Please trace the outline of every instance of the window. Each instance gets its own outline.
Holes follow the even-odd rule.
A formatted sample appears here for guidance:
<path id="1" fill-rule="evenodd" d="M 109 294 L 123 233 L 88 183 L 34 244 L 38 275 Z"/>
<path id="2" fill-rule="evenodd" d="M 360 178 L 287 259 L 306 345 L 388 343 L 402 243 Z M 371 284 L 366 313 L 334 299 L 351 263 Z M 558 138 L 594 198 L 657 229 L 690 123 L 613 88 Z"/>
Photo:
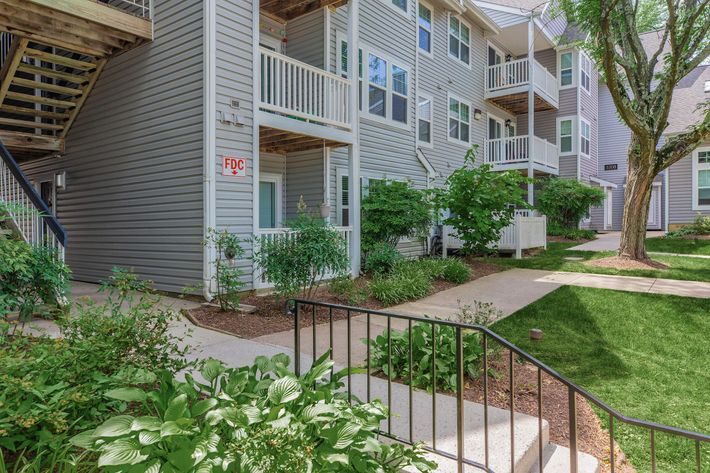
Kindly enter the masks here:
<path id="1" fill-rule="evenodd" d="M 368 54 L 368 112 L 374 115 L 383 117 L 387 117 L 387 88 L 388 84 L 387 77 L 387 71 L 388 65 L 386 61 L 373 54 Z"/>
<path id="2" fill-rule="evenodd" d="M 337 219 L 338 225 L 345 226 L 349 226 L 351 223 L 349 208 L 349 196 L 350 190 L 348 168 L 344 167 L 336 167 L 337 199 L 338 208 L 337 209 Z M 364 172 L 360 178 L 360 198 L 362 199 L 367 196 L 371 188 L 386 181 L 389 177 L 383 174 L 379 174 L 371 172 Z M 405 180 L 397 178 L 396 180 Z"/>
<path id="3" fill-rule="evenodd" d="M 590 154 L 590 141 L 591 131 L 589 122 L 585 120 L 580 118 L 580 154 L 588 157 Z"/>
<path id="4" fill-rule="evenodd" d="M 693 210 L 710 210 L 710 148 L 699 148 L 694 151 L 693 156 Z"/>
<path id="5" fill-rule="evenodd" d="M 433 117 L 433 101 L 431 97 L 422 94 L 418 97 L 417 106 L 417 134 L 419 145 L 432 146 L 433 142 L 433 133 L 432 129 Z"/>
<path id="6" fill-rule="evenodd" d="M 558 143 L 560 155 L 567 155 L 574 154 L 574 142 L 573 138 L 574 134 L 574 117 L 562 117 L 557 119 L 557 125 Z"/>
<path id="7" fill-rule="evenodd" d="M 259 228 L 275 228 L 280 227 L 281 223 L 282 181 L 282 177 L 280 174 L 266 173 L 261 173 L 259 183 Z"/>
<path id="8" fill-rule="evenodd" d="M 391 99 L 392 103 L 392 120 L 405 124 L 407 123 L 408 86 L 408 72 L 405 70 L 395 65 L 392 65 L 392 95 Z"/>
<path id="9" fill-rule="evenodd" d="M 347 41 L 344 35 L 339 32 L 337 34 L 337 40 L 340 47 L 340 53 L 337 65 L 338 74 L 343 77 L 348 78 L 348 48 Z M 363 58 L 363 53 L 362 49 L 358 49 L 358 78 L 359 76 L 358 104 L 359 110 L 362 110 L 362 90 L 363 68 L 362 62 Z"/>
<path id="10" fill-rule="evenodd" d="M 451 140 L 460 141 L 468 144 L 470 140 L 470 104 L 462 102 L 453 97 L 449 97 L 449 133 L 448 135 Z"/>
<path id="11" fill-rule="evenodd" d="M 573 54 L 570 50 L 569 52 L 564 52 L 559 55 L 559 68 L 558 66 L 561 87 L 571 87 L 574 83 L 574 70 L 573 66 L 574 58 Z"/>
<path id="12" fill-rule="evenodd" d="M 470 28 L 458 18 L 450 14 L 449 19 L 449 55 L 468 65 L 470 64 Z"/>
<path id="13" fill-rule="evenodd" d="M 418 4 L 418 41 L 420 50 L 428 54 L 432 54 L 432 36 L 433 38 L 432 29 L 432 9 L 421 3 Z"/>
<path id="14" fill-rule="evenodd" d="M 393 6 L 405 13 L 407 12 L 407 6 L 408 0 L 389 0 Z"/>
<path id="15" fill-rule="evenodd" d="M 591 87 L 590 80 L 592 68 L 591 61 L 587 55 L 583 53 L 580 53 L 580 85 L 587 93 L 591 93 Z"/>

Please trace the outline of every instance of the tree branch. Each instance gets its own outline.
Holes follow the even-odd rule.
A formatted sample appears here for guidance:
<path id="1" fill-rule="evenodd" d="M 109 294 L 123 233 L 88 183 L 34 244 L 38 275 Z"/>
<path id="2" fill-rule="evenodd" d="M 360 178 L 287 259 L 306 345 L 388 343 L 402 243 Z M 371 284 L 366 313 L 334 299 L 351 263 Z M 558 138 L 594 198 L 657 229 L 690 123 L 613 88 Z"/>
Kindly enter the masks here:
<path id="1" fill-rule="evenodd" d="M 657 160 L 656 165 L 657 173 L 665 169 L 681 159 L 687 156 L 701 143 L 710 138 L 710 102 L 706 102 L 706 112 L 703 121 L 697 124 L 687 131 L 671 137 L 656 153 Z"/>

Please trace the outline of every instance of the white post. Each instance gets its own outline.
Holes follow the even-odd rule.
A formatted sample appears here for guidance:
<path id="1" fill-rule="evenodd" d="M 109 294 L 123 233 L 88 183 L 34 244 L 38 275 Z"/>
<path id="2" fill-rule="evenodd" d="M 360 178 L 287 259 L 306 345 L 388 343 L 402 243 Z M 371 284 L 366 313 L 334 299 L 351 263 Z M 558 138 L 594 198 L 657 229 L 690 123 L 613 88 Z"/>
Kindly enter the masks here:
<path id="1" fill-rule="evenodd" d="M 533 166 L 534 158 L 534 138 L 535 134 L 534 127 L 535 100 L 534 71 L 534 12 L 531 12 L 528 27 L 528 64 L 529 72 L 528 115 L 528 178 L 532 179 L 534 176 L 534 170 Z M 534 205 L 534 183 L 528 183 L 527 198 L 529 204 Z"/>
<path id="2" fill-rule="evenodd" d="M 522 232 L 520 214 L 516 215 L 514 220 L 515 222 L 515 228 L 514 233 L 515 243 L 516 259 L 522 259 L 521 232 Z"/>
<path id="3" fill-rule="evenodd" d="M 359 85 L 358 74 L 358 57 L 359 45 L 358 41 L 359 23 L 359 0 L 350 0 L 348 6 L 348 30 L 347 35 L 348 51 L 347 55 L 349 76 L 351 85 L 350 89 L 349 106 L 353 143 L 349 147 L 349 193 L 350 225 L 352 229 L 352 238 L 350 247 L 351 269 L 353 277 L 358 277 L 360 269 L 361 244 L 360 223 L 361 216 L 360 205 L 360 162 L 358 89 Z"/>

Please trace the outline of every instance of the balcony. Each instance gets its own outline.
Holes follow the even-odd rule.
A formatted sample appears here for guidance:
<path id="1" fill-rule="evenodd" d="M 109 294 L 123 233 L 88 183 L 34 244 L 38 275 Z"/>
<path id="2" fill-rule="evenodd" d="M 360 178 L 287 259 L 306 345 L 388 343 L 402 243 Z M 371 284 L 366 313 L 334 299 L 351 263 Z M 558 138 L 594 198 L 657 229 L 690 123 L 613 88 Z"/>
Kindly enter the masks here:
<path id="1" fill-rule="evenodd" d="M 530 149 L 530 135 L 520 135 L 511 137 L 485 140 L 484 147 L 484 163 L 493 165 L 496 170 L 517 169 L 526 169 L 531 156 L 534 169 L 538 171 L 550 174 L 559 174 L 559 155 L 558 146 L 534 135 L 532 142 L 532 149 Z"/>
<path id="2" fill-rule="evenodd" d="M 530 78 L 530 70 L 528 58 L 524 58 L 493 65 L 487 67 L 485 91 L 485 98 L 516 115 L 528 112 L 528 97 Z M 541 111 L 559 108 L 559 89 L 556 77 L 538 62 L 533 61 L 533 71 L 535 98 L 535 111 Z"/>
<path id="3" fill-rule="evenodd" d="M 259 108 L 263 112 L 260 116 L 261 132 L 261 140 L 260 147 L 262 151 L 283 153 L 325 147 L 343 146 L 352 142 L 351 129 L 350 89 L 351 85 L 349 80 L 263 47 L 260 52 L 260 99 Z"/>

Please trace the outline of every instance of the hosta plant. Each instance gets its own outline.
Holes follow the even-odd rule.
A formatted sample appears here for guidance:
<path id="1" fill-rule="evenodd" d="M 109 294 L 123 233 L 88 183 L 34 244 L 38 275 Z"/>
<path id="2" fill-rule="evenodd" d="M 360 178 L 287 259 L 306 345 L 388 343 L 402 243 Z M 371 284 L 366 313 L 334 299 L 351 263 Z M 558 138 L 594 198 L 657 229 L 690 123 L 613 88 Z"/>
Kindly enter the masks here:
<path id="1" fill-rule="evenodd" d="M 157 389 L 148 391 L 135 387 L 127 387 L 107 392 L 107 397 L 130 402 L 136 415 L 123 414 L 111 418 L 96 428 L 74 437 L 72 443 L 98 454 L 98 468 L 110 472 L 233 472 L 238 473 L 279 472 L 365 472 L 434 471 L 435 465 L 425 459 L 419 449 L 381 443 L 376 436 L 381 421 L 387 418 L 386 408 L 379 402 L 351 405 L 338 389 L 343 386 L 341 379 L 348 374 L 344 371 L 328 377 L 334 364 L 324 355 L 307 374 L 297 377 L 287 368 L 290 361 L 284 354 L 268 359 L 260 356 L 252 367 L 232 369 L 215 360 L 205 362 L 197 377 L 187 373 L 184 382 L 163 373 Z"/>

